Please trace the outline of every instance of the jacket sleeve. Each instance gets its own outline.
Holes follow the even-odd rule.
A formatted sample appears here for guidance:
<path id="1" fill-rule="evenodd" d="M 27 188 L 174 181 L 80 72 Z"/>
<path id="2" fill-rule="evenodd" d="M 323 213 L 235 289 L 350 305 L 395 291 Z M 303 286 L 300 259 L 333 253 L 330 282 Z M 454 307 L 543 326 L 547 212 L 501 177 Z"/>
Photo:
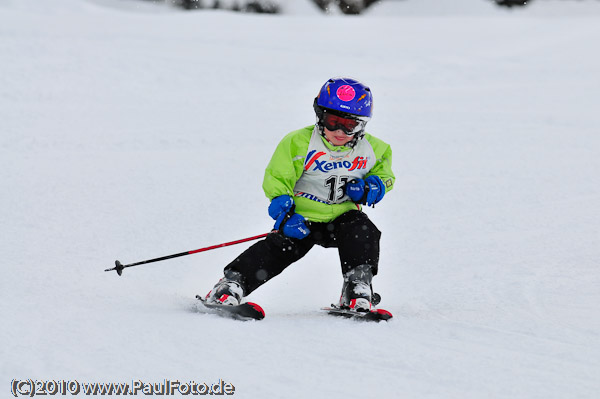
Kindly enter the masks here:
<path id="1" fill-rule="evenodd" d="M 367 176 L 376 175 L 384 182 L 386 189 L 386 193 L 393 189 L 395 181 L 395 177 L 392 170 L 392 151 L 390 145 L 381 140 L 367 134 L 366 137 L 373 149 L 377 159 L 374 166 L 367 174 Z"/>
<path id="2" fill-rule="evenodd" d="M 262 187 L 266 196 L 270 200 L 281 195 L 287 195 L 294 196 L 294 186 L 302 174 L 304 162 L 308 148 L 310 137 L 312 133 L 311 129 L 305 128 L 291 133 L 284 137 L 277 147 L 265 171 Z"/>

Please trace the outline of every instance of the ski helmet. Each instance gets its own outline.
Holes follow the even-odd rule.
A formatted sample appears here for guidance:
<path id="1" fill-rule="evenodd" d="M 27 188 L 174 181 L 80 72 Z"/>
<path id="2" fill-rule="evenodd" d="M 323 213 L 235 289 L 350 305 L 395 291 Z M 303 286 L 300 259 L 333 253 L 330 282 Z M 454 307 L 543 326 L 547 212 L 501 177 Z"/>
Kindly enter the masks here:
<path id="1" fill-rule="evenodd" d="M 364 136 L 364 128 L 366 124 L 370 119 L 372 115 L 373 100 L 370 88 L 355 79 L 343 77 L 329 79 L 322 87 L 318 95 L 315 99 L 313 105 L 317 119 L 317 128 L 324 137 L 324 119 L 326 114 L 332 114 L 344 118 L 351 119 L 357 121 L 358 125 L 355 131 L 350 132 L 346 131 L 347 134 L 354 135 L 354 139 L 346 145 L 354 146 L 358 140 Z"/>

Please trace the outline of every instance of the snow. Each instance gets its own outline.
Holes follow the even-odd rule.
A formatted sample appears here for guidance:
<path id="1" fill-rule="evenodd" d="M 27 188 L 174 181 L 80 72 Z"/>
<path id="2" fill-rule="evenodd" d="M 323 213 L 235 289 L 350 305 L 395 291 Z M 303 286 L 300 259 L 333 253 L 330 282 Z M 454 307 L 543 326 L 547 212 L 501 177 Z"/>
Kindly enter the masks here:
<path id="1" fill-rule="evenodd" d="M 380 3 L 362 17 L 325 16 L 305 6 L 280 16 L 246 15 L 214 10 L 184 12 L 172 6 L 128 0 L 3 0 L 0 4 L 0 219 L 2 242 L 0 385 L 6 393 L 13 379 L 74 380 L 81 382 L 160 382 L 166 379 L 214 383 L 221 379 L 235 386 L 235 398 L 366 398 L 595 398 L 600 388 L 600 270 L 600 113 L 600 57 L 598 52 L 600 1 L 536 1 L 525 9 L 509 10 L 465 0 L 449 2 L 415 1 Z M 263 171 L 279 139 L 287 132 L 313 123 L 312 99 L 328 77 L 340 75 L 356 76 L 372 86 L 376 106 L 368 131 L 393 145 L 397 187 L 374 209 L 366 210 L 383 233 L 380 272 L 373 282 L 385 308 L 396 316 L 388 323 L 358 323 L 321 314 L 318 309 L 336 300 L 342 285 L 336 250 L 318 248 L 247 298 L 264 306 L 267 319 L 243 323 L 197 313 L 194 295 L 208 292 L 227 264 L 250 243 L 124 270 L 123 276 L 103 272 L 118 259 L 125 264 L 264 233 L 272 227 L 261 187 Z"/>

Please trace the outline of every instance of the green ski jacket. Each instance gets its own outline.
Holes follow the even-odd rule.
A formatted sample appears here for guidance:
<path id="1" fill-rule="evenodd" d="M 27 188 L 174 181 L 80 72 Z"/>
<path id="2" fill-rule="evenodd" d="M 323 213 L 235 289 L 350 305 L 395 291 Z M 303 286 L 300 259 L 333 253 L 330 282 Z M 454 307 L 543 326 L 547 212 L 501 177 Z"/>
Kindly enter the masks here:
<path id="1" fill-rule="evenodd" d="M 269 200 L 282 195 L 292 196 L 296 205 L 295 212 L 302 215 L 309 221 L 328 222 L 351 210 L 361 210 L 362 206 L 354 203 L 345 195 L 344 184 L 353 177 L 364 178 L 371 175 L 378 175 L 385 184 L 386 193 L 393 188 L 395 179 L 391 168 L 392 160 L 392 151 L 389 145 L 376 137 L 367 134 L 352 148 L 344 146 L 334 146 L 319 134 L 312 125 L 286 135 L 278 145 L 265 171 L 263 189 Z M 311 193 L 299 189 L 304 187 L 312 188 Z"/>

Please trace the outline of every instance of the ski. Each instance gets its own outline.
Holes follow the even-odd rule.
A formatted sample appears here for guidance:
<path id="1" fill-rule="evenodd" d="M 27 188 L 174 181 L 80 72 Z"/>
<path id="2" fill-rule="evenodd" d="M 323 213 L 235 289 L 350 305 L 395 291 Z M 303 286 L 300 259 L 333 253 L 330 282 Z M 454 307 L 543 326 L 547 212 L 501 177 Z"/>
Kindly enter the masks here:
<path id="1" fill-rule="evenodd" d="M 382 309 L 375 309 L 368 312 L 360 312 L 349 309 L 339 307 L 335 305 L 331 305 L 330 307 L 325 307 L 321 309 L 328 314 L 334 316 L 349 318 L 357 320 L 368 321 L 386 321 L 392 318 L 393 316 L 389 311 Z"/>
<path id="2" fill-rule="evenodd" d="M 252 302 L 248 302 L 236 305 L 208 304 L 202 296 L 197 295 L 196 298 L 199 299 L 203 306 L 208 309 L 213 313 L 217 315 L 243 321 L 252 320 L 262 320 L 265 316 L 264 310 L 258 305 Z"/>
<path id="3" fill-rule="evenodd" d="M 196 297 L 210 313 L 225 317 L 243 321 L 252 320 L 262 320 L 265 316 L 264 310 L 257 304 L 250 302 L 243 303 L 238 305 L 233 305 L 211 304 L 207 303 L 203 297 L 197 295 Z M 375 309 L 368 312 L 360 312 L 345 308 L 342 308 L 332 304 L 330 307 L 324 307 L 320 309 L 330 315 L 362 321 L 387 321 L 394 316 L 389 311 L 382 309 Z"/>

